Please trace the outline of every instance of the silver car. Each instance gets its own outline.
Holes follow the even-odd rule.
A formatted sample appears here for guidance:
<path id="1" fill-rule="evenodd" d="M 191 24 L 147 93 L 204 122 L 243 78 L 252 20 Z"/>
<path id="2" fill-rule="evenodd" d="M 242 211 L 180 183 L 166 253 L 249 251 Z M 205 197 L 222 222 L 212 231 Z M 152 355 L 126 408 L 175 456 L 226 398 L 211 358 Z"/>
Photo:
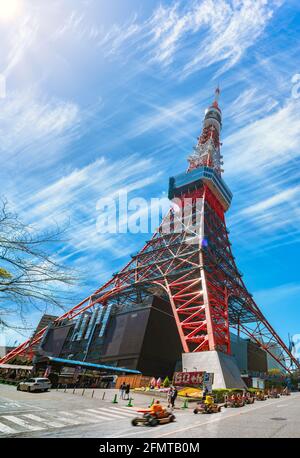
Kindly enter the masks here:
<path id="1" fill-rule="evenodd" d="M 22 391 L 33 392 L 37 391 L 46 392 L 47 390 L 51 388 L 51 383 L 49 379 L 47 378 L 31 378 L 26 381 L 20 382 L 17 387 L 17 390 Z"/>

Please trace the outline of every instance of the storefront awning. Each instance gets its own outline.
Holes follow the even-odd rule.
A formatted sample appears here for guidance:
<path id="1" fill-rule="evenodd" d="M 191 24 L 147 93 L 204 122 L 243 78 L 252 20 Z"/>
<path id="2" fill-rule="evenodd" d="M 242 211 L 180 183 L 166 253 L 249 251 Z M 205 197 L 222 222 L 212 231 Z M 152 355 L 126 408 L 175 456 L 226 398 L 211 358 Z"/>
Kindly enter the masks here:
<path id="1" fill-rule="evenodd" d="M 22 370 L 26 370 L 31 371 L 33 367 L 33 366 L 20 365 L 10 364 L 0 364 L 0 369 L 11 369 Z"/>

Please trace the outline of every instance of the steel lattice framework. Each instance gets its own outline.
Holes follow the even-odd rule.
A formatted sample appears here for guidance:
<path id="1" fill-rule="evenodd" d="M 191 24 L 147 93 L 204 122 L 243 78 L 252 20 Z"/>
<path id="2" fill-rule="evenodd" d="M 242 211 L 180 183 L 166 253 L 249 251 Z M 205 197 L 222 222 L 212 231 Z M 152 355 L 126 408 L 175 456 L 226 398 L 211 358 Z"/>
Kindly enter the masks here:
<path id="1" fill-rule="evenodd" d="M 177 187 L 175 179 L 170 197 L 174 200 L 174 204 L 152 237 L 137 254 L 133 256 L 126 266 L 99 289 L 56 320 L 57 324 L 69 320 L 100 304 L 104 306 L 112 305 L 121 309 L 131 303 L 140 303 L 143 298 L 153 294 L 169 301 L 174 315 L 184 352 L 195 352 L 217 350 L 230 354 L 230 328 L 234 328 L 255 342 L 269 354 L 288 372 L 300 365 L 266 319 L 247 290 L 233 256 L 226 226 L 224 214 L 230 203 L 229 198 L 221 178 L 221 157 L 219 149 L 219 134 L 221 126 L 221 112 L 216 98 L 205 116 L 203 132 L 193 154 L 189 157 L 190 164 L 189 169 L 179 181 L 188 178 L 187 182 Z M 32 347 L 40 342 L 45 332 L 46 328 L 1 359 L 0 363 L 6 363 L 18 355 L 30 352 Z M 190 179 L 193 175 L 191 171 L 198 174 L 196 179 Z"/>

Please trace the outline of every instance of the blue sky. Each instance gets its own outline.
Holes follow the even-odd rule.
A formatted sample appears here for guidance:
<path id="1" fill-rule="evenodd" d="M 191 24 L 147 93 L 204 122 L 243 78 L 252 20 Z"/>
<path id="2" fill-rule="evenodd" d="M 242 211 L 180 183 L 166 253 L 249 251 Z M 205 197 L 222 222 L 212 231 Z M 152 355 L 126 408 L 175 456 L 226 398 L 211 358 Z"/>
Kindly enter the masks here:
<path id="1" fill-rule="evenodd" d="M 219 81 L 222 91 L 220 103 L 223 114 L 223 132 L 224 178 L 234 194 L 232 206 L 226 217 L 235 256 L 246 283 L 262 310 L 281 336 L 300 333 L 299 299 L 300 213 L 299 203 L 300 189 L 299 175 L 300 103 L 293 90 L 292 78 L 300 72 L 300 9 L 297 1 L 227 0 L 162 1 L 106 0 L 12 0 L 16 7 L 10 15 L 2 13 L 0 0 L 0 73 L 6 77 L 6 97 L 0 98 L 0 172 L 1 192 L 27 222 L 42 230 L 55 223 L 64 225 L 69 221 L 68 242 L 55 254 L 63 263 L 81 270 L 84 279 L 72 291 L 74 304 L 98 287 L 126 262 L 128 256 L 142 246 L 148 234 L 100 234 L 96 233 L 97 201 L 126 187 L 130 188 L 130 197 L 162 197 L 167 190 L 169 177 L 186 169 L 186 160 L 201 130 L 204 110 L 212 98 L 214 89 Z M 28 321 L 34 326 L 40 314 L 33 310 L 28 312 Z"/>

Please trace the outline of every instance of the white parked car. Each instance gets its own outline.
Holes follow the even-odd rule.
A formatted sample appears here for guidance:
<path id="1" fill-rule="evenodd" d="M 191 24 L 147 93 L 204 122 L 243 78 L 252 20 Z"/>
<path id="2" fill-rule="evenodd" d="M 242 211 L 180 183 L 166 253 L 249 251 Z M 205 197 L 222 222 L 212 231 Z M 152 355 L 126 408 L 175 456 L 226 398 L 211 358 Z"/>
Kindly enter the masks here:
<path id="1" fill-rule="evenodd" d="M 44 392 L 51 388 L 51 383 L 49 379 L 47 378 L 31 378 L 26 381 L 20 382 L 17 387 L 17 390 L 31 392 L 39 391 Z"/>

